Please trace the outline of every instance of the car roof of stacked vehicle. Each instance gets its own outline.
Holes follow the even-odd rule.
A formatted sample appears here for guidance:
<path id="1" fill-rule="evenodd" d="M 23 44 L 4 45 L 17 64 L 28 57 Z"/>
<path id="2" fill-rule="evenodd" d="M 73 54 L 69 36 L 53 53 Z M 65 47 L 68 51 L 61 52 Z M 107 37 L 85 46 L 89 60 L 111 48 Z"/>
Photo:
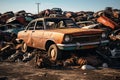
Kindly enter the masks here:
<path id="1" fill-rule="evenodd" d="M 71 18 L 61 17 L 42 17 L 44 18 L 40 18 L 34 19 L 34 21 L 39 20 L 51 19 L 69 19 Z"/>

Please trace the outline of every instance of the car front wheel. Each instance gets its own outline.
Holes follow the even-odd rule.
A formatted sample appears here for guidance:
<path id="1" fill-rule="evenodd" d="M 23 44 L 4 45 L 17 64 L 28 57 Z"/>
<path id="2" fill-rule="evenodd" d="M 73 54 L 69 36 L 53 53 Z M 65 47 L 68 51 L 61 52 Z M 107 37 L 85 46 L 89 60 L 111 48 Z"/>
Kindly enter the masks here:
<path id="1" fill-rule="evenodd" d="M 55 44 L 52 44 L 49 48 L 48 52 L 48 56 L 49 56 L 51 60 L 55 61 L 61 59 L 61 52 L 57 47 Z"/>

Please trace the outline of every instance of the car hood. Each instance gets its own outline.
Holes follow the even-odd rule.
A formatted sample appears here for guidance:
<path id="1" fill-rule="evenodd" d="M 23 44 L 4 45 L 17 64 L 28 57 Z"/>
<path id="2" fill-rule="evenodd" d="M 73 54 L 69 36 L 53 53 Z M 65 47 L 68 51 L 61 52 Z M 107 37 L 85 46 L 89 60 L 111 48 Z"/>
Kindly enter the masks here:
<path id="1" fill-rule="evenodd" d="M 87 34 L 98 34 L 104 32 L 103 30 L 99 29 L 88 29 L 74 28 L 67 28 L 65 29 L 60 29 L 48 30 L 51 32 L 57 32 L 65 34 L 82 34 L 80 35 Z"/>

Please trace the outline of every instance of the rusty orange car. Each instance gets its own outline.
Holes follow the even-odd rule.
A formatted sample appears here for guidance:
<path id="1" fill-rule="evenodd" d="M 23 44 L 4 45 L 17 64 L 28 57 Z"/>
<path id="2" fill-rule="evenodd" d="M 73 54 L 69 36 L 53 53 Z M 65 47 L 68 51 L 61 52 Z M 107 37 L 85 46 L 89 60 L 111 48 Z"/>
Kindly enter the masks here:
<path id="1" fill-rule="evenodd" d="M 25 30 L 19 32 L 18 34 L 18 38 L 17 38 L 22 44 L 22 51 L 25 52 L 27 51 L 29 47 L 36 48 L 41 50 L 45 50 L 50 58 L 53 60 L 56 60 L 61 59 L 62 53 L 61 51 L 72 51 L 84 49 L 89 49 L 98 47 L 100 45 L 107 44 L 109 42 L 106 38 L 106 36 L 103 30 L 99 29 L 81 29 L 72 19 L 60 17 L 59 18 L 55 17 L 56 18 L 49 17 L 45 17 L 43 18 L 38 18 L 33 20 L 26 26 Z"/>

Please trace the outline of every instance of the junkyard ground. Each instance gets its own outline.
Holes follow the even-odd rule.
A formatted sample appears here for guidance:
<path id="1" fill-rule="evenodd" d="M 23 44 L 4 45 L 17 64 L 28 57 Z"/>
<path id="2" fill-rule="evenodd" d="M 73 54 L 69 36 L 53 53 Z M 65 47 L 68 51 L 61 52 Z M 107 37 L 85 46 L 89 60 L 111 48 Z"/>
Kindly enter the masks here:
<path id="1" fill-rule="evenodd" d="M 34 67 L 30 62 L 25 63 L 21 62 L 0 62 L 0 80 L 120 80 L 120 69 L 104 68 L 102 68 L 94 70 L 82 70 L 76 66 L 72 66 L 72 67 L 70 66 L 65 68 L 59 67 L 55 67 L 47 69 L 48 68 L 43 68 L 39 69 Z"/>

